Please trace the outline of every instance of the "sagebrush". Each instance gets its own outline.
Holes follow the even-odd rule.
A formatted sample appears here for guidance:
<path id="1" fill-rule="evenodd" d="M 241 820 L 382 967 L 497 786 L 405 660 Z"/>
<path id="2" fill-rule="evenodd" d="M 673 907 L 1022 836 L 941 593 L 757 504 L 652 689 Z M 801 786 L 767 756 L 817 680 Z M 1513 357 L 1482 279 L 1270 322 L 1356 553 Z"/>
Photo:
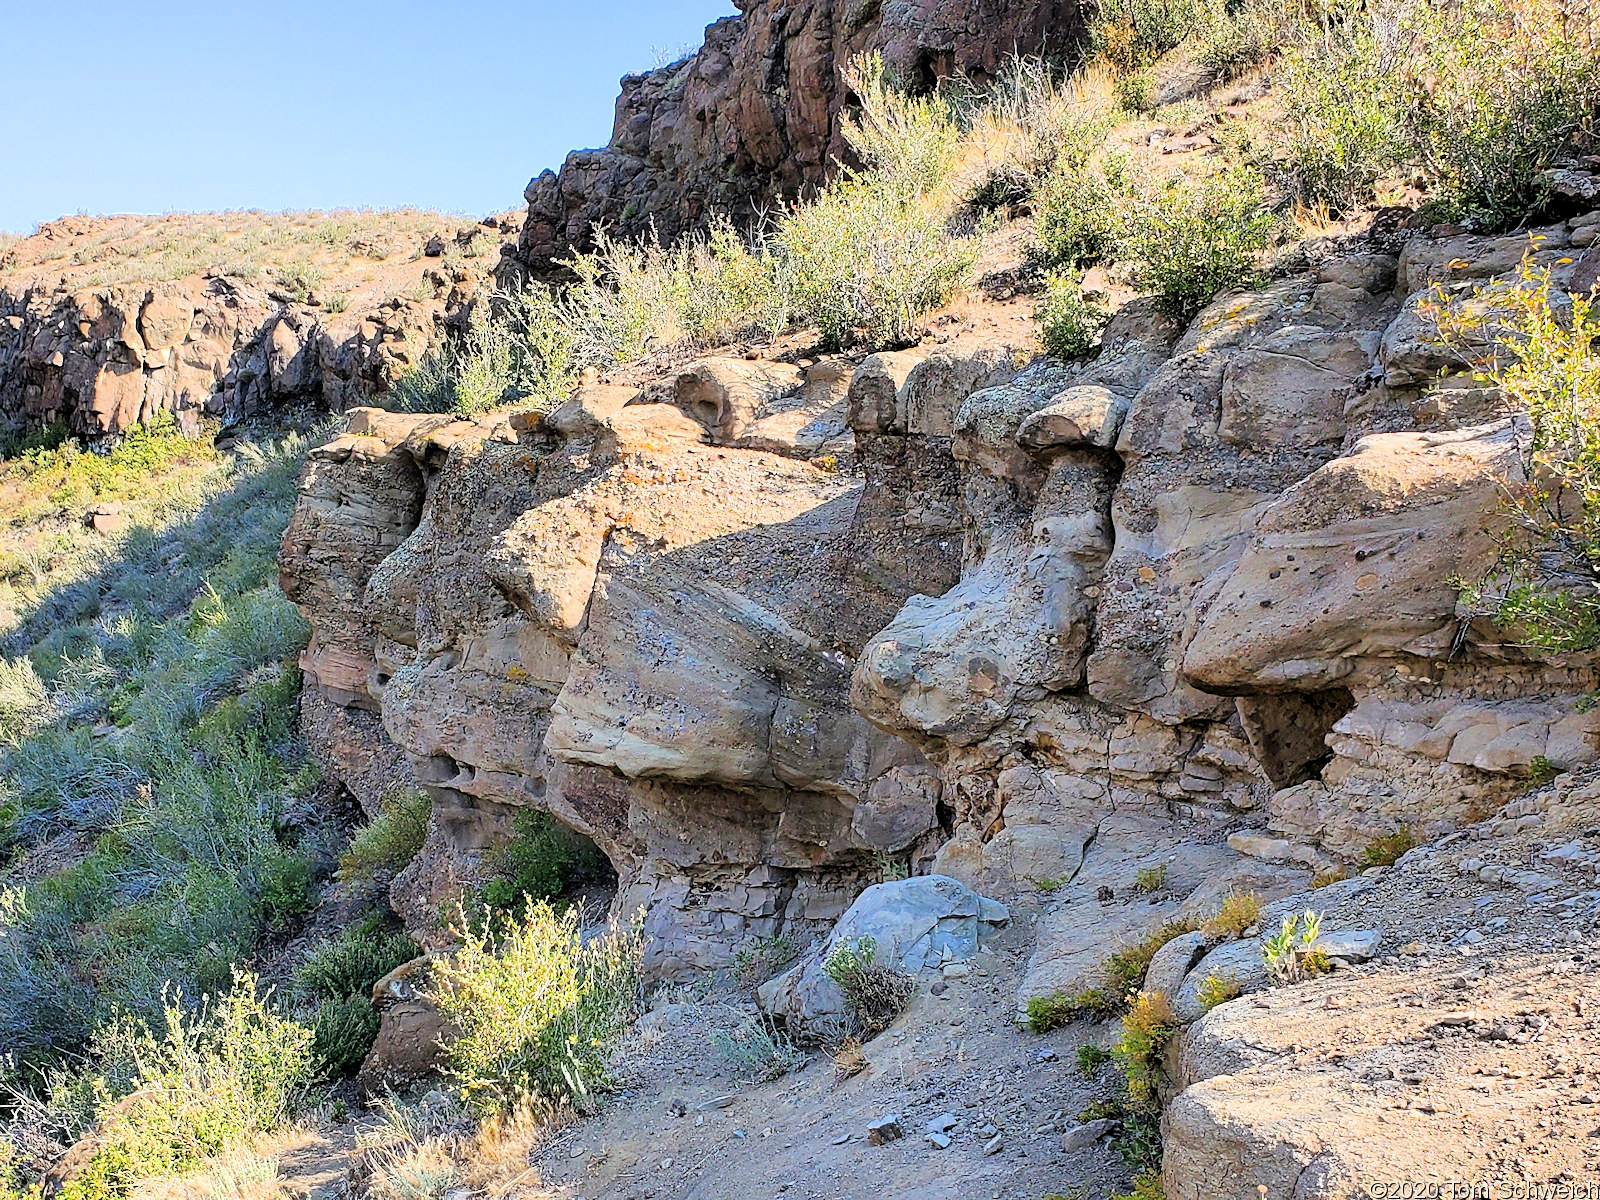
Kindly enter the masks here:
<path id="1" fill-rule="evenodd" d="M 641 997 L 641 936 L 635 929 L 619 928 L 583 939 L 576 910 L 557 915 L 547 902 L 535 902 L 516 916 L 496 915 L 483 922 L 467 922 L 455 957 L 435 963 L 433 995 L 442 1012 L 460 1032 L 447 1046 L 449 1068 L 465 1101 L 482 1115 L 504 1112 L 526 1099 L 583 1101 L 607 1085 L 606 1063 L 611 1044 L 637 1012 Z"/>

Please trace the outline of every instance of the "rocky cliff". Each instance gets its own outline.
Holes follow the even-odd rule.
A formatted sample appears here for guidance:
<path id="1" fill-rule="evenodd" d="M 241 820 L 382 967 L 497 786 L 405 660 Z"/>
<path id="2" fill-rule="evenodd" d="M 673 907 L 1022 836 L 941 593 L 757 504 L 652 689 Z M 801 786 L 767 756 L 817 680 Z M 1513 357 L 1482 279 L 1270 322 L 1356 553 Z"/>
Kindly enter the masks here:
<path id="1" fill-rule="evenodd" d="M 997 305 L 908 351 L 788 363 L 708 358 L 643 387 L 588 386 L 552 414 L 466 421 L 356 411 L 347 434 L 313 453 L 281 558 L 284 589 L 312 622 L 305 707 L 331 761 L 357 782 L 404 768 L 373 763 L 377 722 L 436 801 L 428 849 L 393 891 L 413 927 L 428 938 L 440 900 L 481 872 L 479 857 L 521 805 L 543 806 L 604 848 L 621 876 L 618 909 L 645 908 L 657 976 L 722 964 L 754 936 L 822 933 L 890 862 L 956 877 L 994 897 L 1052 892 L 1018 1000 L 1083 984 L 1110 941 L 1243 885 L 1282 895 L 1402 826 L 1431 839 L 1483 818 L 1512 797 L 1535 762 L 1566 771 L 1594 761 L 1599 720 L 1576 701 L 1598 681 L 1592 661 L 1532 656 L 1458 606 L 1455 580 L 1483 573 L 1494 559 L 1498 486 L 1519 472 L 1521 427 L 1465 376 L 1437 340 L 1417 305 L 1437 281 L 1454 287 L 1507 268 L 1529 240 L 1379 231 L 1307 245 L 1305 269 L 1217 301 L 1183 329 L 1137 300 L 1120 310 L 1096 359 L 1071 364 L 1034 356 L 1022 313 Z M 1590 268 L 1599 214 L 1542 230 L 1537 255 L 1558 277 Z M 1078 893 L 1126 895 L 1140 866 L 1168 867 L 1167 903 L 1108 909 L 1071 903 Z"/>
<path id="2" fill-rule="evenodd" d="M 450 322 L 459 322 L 474 291 L 498 263 L 500 242 L 519 227 L 510 217 L 465 224 L 432 214 L 240 214 L 163 217 L 64 218 L 11 245 L 0 260 L 0 425 L 15 431 L 62 418 L 74 433 L 93 439 L 116 435 L 165 411 L 190 430 L 206 415 L 230 423 L 277 405 L 321 405 L 336 411 L 370 401 L 417 364 Z"/>
<path id="3" fill-rule="evenodd" d="M 851 96 L 845 72 L 856 56 L 878 52 L 892 75 L 913 89 L 929 89 L 939 79 L 961 74 L 980 84 L 993 76 L 1011 53 L 1062 59 L 1074 53 L 1085 29 L 1084 6 L 1074 0 L 804 0 L 799 4 L 767 0 L 739 0 L 741 14 L 709 25 L 701 50 L 667 67 L 623 78 L 611 139 L 606 148 L 573 152 L 558 172 L 546 171 L 531 181 L 524 195 L 529 205 L 518 253 L 535 270 L 590 244 L 596 227 L 632 237 L 653 229 L 667 239 L 697 227 L 718 212 L 745 226 L 773 203 L 817 187 L 849 153 L 839 119 Z"/>

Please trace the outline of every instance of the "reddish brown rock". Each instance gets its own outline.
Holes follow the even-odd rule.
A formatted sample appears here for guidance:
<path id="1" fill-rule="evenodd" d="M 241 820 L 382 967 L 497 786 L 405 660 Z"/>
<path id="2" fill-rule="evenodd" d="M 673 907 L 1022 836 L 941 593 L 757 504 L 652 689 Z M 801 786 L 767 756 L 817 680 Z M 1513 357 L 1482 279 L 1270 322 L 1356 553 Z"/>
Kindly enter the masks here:
<path id="1" fill-rule="evenodd" d="M 521 258 L 536 269 L 588 245 L 596 225 L 629 237 L 654 229 L 666 239 L 699 226 L 718 211 L 747 222 L 760 207 L 822 183 L 838 161 L 850 158 L 839 121 L 850 94 L 844 75 L 855 57 L 877 51 L 895 77 L 916 89 L 929 89 L 940 79 L 961 73 L 979 83 L 993 76 L 1011 53 L 1066 57 L 1085 28 L 1082 7 L 1072 0 L 801 0 L 740 0 L 741 14 L 709 25 L 702 49 L 675 64 L 624 78 L 609 145 L 571 153 L 559 172 L 546 171 L 528 184 L 528 218 L 518 247 Z"/>

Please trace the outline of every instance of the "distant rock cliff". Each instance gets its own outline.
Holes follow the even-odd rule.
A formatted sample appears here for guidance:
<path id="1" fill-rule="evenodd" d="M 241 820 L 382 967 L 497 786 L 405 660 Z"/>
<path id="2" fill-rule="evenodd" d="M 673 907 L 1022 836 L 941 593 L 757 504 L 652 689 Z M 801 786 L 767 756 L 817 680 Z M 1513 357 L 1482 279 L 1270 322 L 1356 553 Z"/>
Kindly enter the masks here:
<path id="1" fill-rule="evenodd" d="M 499 262 L 501 240 L 518 229 L 514 218 L 494 218 L 471 224 L 429 213 L 301 214 L 224 213 L 162 217 L 74 217 L 47 224 L 0 255 L 0 429 L 18 430 L 63 419 L 74 433 L 92 440 L 116 435 L 163 412 L 192 429 L 203 415 L 230 422 L 280 404 L 320 405 L 336 411 L 371 401 L 420 360 Z"/>
<path id="2" fill-rule="evenodd" d="M 610 144 L 570 154 L 559 172 L 546 171 L 529 183 L 527 219 L 518 248 L 522 259 L 535 269 L 589 244 L 596 226 L 631 236 L 654 227 L 663 238 L 674 237 L 720 212 L 745 225 L 772 202 L 818 186 L 847 154 L 839 118 L 850 98 L 844 72 L 857 56 L 878 50 L 894 76 L 912 87 L 930 87 L 939 79 L 961 73 L 979 83 L 991 78 L 1011 53 L 1063 58 L 1073 54 L 1084 31 L 1084 6 L 1071 0 L 739 0 L 742 14 L 710 25 L 702 49 L 673 65 L 623 78 Z"/>

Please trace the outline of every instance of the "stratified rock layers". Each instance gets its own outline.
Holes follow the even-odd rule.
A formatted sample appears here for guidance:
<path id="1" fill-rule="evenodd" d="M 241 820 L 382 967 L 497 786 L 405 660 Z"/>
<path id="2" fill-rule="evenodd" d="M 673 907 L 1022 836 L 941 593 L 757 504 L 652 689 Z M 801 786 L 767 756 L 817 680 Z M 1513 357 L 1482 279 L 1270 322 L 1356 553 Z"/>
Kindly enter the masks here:
<path id="1" fill-rule="evenodd" d="M 597 842 L 618 868 L 621 911 L 644 907 L 656 975 L 724 964 L 751 938 L 822 933 L 889 864 L 949 876 L 1001 900 L 1037 887 L 1068 899 L 1044 919 L 1021 997 L 1094 983 L 1076 896 L 1126 895 L 1140 868 L 1165 870 L 1165 902 L 1143 906 L 1125 936 L 1175 912 L 1198 913 L 1233 886 L 1277 894 L 1403 826 L 1432 837 L 1502 804 L 1539 759 L 1565 769 L 1593 761 L 1595 720 L 1576 700 L 1597 682 L 1590 662 L 1535 657 L 1457 606 L 1455 579 L 1483 574 L 1494 561 L 1498 486 L 1521 471 L 1517 425 L 1476 398 L 1422 390 L 1444 360 L 1414 316 L 1440 242 L 1312 245 L 1310 271 L 1218 300 L 1184 331 L 1141 302 L 1118 314 L 1095 361 L 1067 365 L 971 332 L 941 344 L 803 368 L 712 358 L 641 390 L 589 386 L 553 414 L 467 421 L 358 411 L 346 435 L 314 452 L 281 557 L 285 587 L 310 619 L 308 726 L 326 758 L 369 793 L 387 764 L 357 733 L 376 717 L 436 802 L 430 842 L 393 892 L 414 932 L 435 939 L 438 904 L 482 877 L 483 859 L 521 805 L 540 805 Z M 1451 239 L 1451 262 L 1503 259 L 1506 239 Z M 1545 229 L 1540 254 L 1560 274 L 1567 232 Z"/>

